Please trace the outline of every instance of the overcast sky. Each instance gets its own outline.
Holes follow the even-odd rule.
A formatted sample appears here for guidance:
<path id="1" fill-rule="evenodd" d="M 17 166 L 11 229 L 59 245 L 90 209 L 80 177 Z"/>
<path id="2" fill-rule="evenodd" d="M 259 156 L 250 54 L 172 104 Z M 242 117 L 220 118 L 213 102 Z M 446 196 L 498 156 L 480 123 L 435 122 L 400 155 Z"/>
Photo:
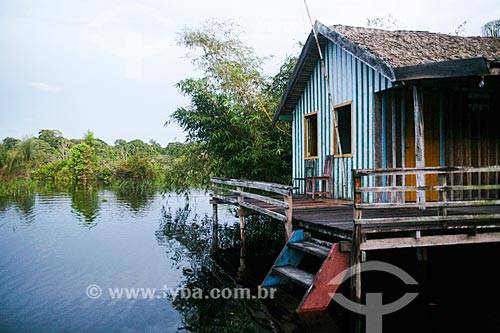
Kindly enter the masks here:
<path id="1" fill-rule="evenodd" d="M 286 55 L 298 51 L 296 43 L 305 41 L 310 28 L 303 0 L 227 0 L 191 1 L 150 0 L 138 1 L 98 0 L 0 0 L 0 139 L 9 136 L 20 138 L 29 135 L 36 135 L 40 129 L 59 129 L 68 138 L 80 138 L 88 129 L 112 145 L 117 138 L 128 140 L 137 138 L 147 141 L 152 138 L 164 145 L 174 140 L 183 141 L 185 136 L 176 125 L 162 126 L 175 109 L 188 103 L 173 85 L 182 79 L 196 75 L 183 50 L 175 45 L 176 34 L 185 26 L 197 26 L 208 18 L 229 18 L 239 23 L 245 33 L 244 39 L 260 56 L 273 55 L 273 59 L 265 67 L 267 74 L 274 74 Z M 403 1 L 399 0 L 357 1 L 307 0 L 313 17 L 327 25 L 338 24 L 366 26 L 367 18 L 393 16 L 408 29 L 449 33 L 466 20 L 464 35 L 479 35 L 481 24 L 500 18 L 499 0 L 459 1 L 437 0 Z"/>

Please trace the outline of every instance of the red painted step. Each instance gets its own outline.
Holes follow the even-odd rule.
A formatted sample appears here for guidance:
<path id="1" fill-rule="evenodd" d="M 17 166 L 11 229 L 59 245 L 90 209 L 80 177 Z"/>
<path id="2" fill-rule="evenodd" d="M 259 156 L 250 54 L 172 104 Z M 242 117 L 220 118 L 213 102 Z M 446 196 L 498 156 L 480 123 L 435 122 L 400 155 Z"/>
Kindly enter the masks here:
<path id="1" fill-rule="evenodd" d="M 340 251 L 340 243 L 334 243 L 328 255 L 317 274 L 315 280 L 308 290 L 297 310 L 299 315 L 312 312 L 322 311 L 326 310 L 332 299 L 330 295 L 334 295 L 337 291 L 339 285 L 331 285 L 330 282 L 333 278 L 340 274 L 345 274 L 345 270 L 349 267 L 349 253 Z M 344 276 L 338 276 L 343 279 Z"/>

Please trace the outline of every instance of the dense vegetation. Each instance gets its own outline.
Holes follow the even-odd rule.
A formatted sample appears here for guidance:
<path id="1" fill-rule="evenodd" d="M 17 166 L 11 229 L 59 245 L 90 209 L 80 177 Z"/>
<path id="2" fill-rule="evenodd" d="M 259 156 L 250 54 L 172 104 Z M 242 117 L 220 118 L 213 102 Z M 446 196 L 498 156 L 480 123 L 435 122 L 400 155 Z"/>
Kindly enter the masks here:
<path id="1" fill-rule="evenodd" d="M 179 172 L 185 173 L 184 178 L 196 178 L 201 184 L 206 184 L 211 174 L 220 176 L 286 183 L 290 182 L 291 172 L 291 131 L 289 123 L 279 124 L 274 128 L 271 121 L 295 63 L 295 57 L 287 57 L 276 76 L 270 78 L 263 73 L 262 65 L 266 59 L 258 57 L 253 50 L 240 40 L 237 26 L 233 23 L 210 20 L 200 27 L 193 29 L 185 29 L 179 36 L 178 43 L 190 51 L 188 55 L 196 69 L 203 74 L 200 78 L 188 78 L 178 83 L 178 89 L 192 101 L 189 106 L 179 108 L 174 112 L 170 121 L 176 122 L 185 130 L 192 153 L 185 156 L 182 167 L 178 168 Z"/>
<path id="2" fill-rule="evenodd" d="M 60 131 L 55 130 L 41 129 L 36 137 L 27 137 L 22 140 L 10 137 L 4 138 L 0 144 L 0 196 L 11 195 L 34 189 L 34 183 L 45 183 L 50 182 L 71 185 L 79 187 L 88 187 L 97 184 L 113 185 L 128 190 L 162 185 L 164 187 L 168 185 L 165 174 L 174 174 L 170 170 L 181 156 L 188 148 L 189 144 L 173 143 L 164 148 L 152 139 L 148 144 L 138 139 L 127 142 L 122 139 L 116 140 L 114 145 L 109 145 L 101 139 L 95 138 L 92 132 L 88 131 L 82 139 L 69 139 L 64 137 Z"/>

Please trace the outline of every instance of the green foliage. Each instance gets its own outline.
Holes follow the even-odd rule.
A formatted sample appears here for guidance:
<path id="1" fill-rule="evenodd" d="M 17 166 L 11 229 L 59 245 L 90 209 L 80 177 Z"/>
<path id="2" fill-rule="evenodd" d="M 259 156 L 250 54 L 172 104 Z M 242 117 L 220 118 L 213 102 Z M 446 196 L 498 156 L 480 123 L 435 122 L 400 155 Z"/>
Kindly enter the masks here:
<path id="1" fill-rule="evenodd" d="M 11 150 L 21 141 L 18 139 L 10 137 L 7 137 L 3 139 L 2 143 L 5 147 L 7 150 Z"/>
<path id="2" fill-rule="evenodd" d="M 34 150 L 34 139 L 33 137 L 29 137 L 19 143 L 18 143 L 17 147 L 21 154 L 23 159 L 25 162 L 29 162 L 33 160 Z"/>
<path id="3" fill-rule="evenodd" d="M 53 130 L 41 129 L 39 132 L 38 139 L 43 141 L 47 143 L 53 148 L 57 150 L 58 149 L 59 149 L 63 141 L 62 132 L 61 132 L 57 130 Z"/>
<path id="4" fill-rule="evenodd" d="M 74 146 L 71 150 L 71 156 L 68 162 L 68 170 L 71 182 L 75 184 L 79 184 L 86 185 L 90 183 L 94 180 L 96 169 L 96 158 L 94 148 L 85 143 L 81 143 Z"/>
<path id="5" fill-rule="evenodd" d="M 48 184 L 52 186 L 64 186 L 64 184 L 82 185 L 86 186 L 93 182 L 104 184 L 113 185 L 116 189 L 136 193 L 147 193 L 157 188 L 159 181 L 166 182 L 165 170 L 173 165 L 172 161 L 181 156 L 183 149 L 190 144 L 174 143 L 164 148 L 154 140 L 150 140 L 148 144 L 138 139 L 128 142 L 121 139 L 115 141 L 115 146 L 111 146 L 88 131 L 83 139 L 68 139 L 63 137 L 60 131 L 41 129 L 37 138 L 31 137 L 21 140 L 7 137 L 0 144 L 0 182 L 13 181 L 12 188 L 21 188 L 14 180 L 23 179 L 36 181 L 38 187 Z M 3 186 L 0 191 L 4 190 L 8 193 L 16 193 Z M 170 176 L 177 178 L 176 173 L 171 171 Z"/>
<path id="6" fill-rule="evenodd" d="M 17 198 L 24 197 L 34 192 L 36 188 L 36 184 L 30 180 L 19 178 L 15 179 L 3 179 L 0 183 L 0 198 Z"/>
<path id="7" fill-rule="evenodd" d="M 32 175 L 32 179 L 39 181 L 45 182 L 49 181 L 62 182 L 68 182 L 71 178 L 70 173 L 69 175 L 68 161 L 64 160 L 60 160 L 47 164 L 43 165 L 36 169 Z"/>
<path id="8" fill-rule="evenodd" d="M 186 144 L 176 145 L 171 157 L 166 162 L 164 174 L 164 191 L 172 191 L 183 192 L 191 188 L 209 187 L 209 175 L 215 173 L 213 170 L 209 169 L 212 165 L 209 157 L 206 152 L 207 150 L 204 143 Z"/>
<path id="9" fill-rule="evenodd" d="M 128 181 L 138 183 L 153 181 L 156 179 L 156 175 L 153 164 L 147 158 L 140 155 L 140 154 L 136 154 L 129 157 L 126 161 L 119 164 L 116 168 L 115 172 L 115 176 L 117 180 Z"/>
<path id="10" fill-rule="evenodd" d="M 264 75 L 261 66 L 265 59 L 257 57 L 252 49 L 244 44 L 239 38 L 235 24 L 210 20 L 199 29 L 186 29 L 180 34 L 179 44 L 191 50 L 201 51 L 191 55 L 192 63 L 205 74 L 199 79 L 188 78 L 176 84 L 180 91 L 191 99 L 191 105 L 177 109 L 170 118 L 177 123 L 186 131 L 189 142 L 195 143 L 190 154 L 177 159 L 178 166 L 170 170 L 192 170 L 191 174 L 183 174 L 183 178 L 199 184 L 206 184 L 211 175 L 279 182 L 289 182 L 291 170 L 291 138 L 288 131 L 283 132 L 272 126 L 269 110 L 274 110 L 278 104 L 295 61 L 293 58 L 288 59 L 278 75 L 270 79 Z"/>

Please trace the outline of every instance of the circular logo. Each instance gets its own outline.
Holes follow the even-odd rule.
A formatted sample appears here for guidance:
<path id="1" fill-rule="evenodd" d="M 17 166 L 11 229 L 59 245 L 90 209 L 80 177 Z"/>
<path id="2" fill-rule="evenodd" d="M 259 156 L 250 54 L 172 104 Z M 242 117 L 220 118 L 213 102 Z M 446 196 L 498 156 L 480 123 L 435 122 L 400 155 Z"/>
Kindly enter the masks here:
<path id="1" fill-rule="evenodd" d="M 86 294 L 88 298 L 93 299 L 97 299 L 102 295 L 102 291 L 99 285 L 89 285 L 86 290 Z"/>

